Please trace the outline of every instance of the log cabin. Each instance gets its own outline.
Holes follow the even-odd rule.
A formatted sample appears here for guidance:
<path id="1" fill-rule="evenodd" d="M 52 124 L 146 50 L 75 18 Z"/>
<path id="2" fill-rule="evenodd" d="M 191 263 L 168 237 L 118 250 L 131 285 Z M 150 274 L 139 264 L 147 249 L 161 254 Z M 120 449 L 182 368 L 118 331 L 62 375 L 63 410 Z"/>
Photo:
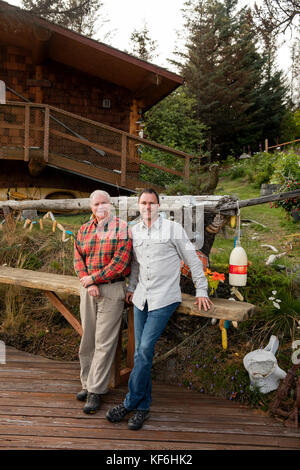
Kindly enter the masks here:
<path id="1" fill-rule="evenodd" d="M 182 77 L 163 68 L 81 35 L 0 0 L 0 83 L 4 89 L 4 98 L 0 99 L 0 200 L 13 199 L 25 199 L 85 197 L 96 188 L 108 190 L 113 196 L 130 194 L 150 183 L 139 179 L 141 157 L 138 149 L 146 141 L 139 136 L 141 119 L 144 113 L 183 83 Z M 172 153 L 172 149 L 159 149 L 183 160 L 183 177 L 188 178 L 189 156 L 182 152 Z M 176 172 L 173 165 L 165 171 Z"/>

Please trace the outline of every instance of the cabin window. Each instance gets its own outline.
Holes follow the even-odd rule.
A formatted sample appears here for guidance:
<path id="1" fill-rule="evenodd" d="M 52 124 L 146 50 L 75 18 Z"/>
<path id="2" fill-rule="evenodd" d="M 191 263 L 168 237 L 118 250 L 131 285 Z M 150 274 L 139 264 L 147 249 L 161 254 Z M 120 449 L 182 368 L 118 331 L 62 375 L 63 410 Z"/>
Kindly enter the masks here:
<path id="1" fill-rule="evenodd" d="M 104 99 L 103 99 L 102 103 L 102 107 L 105 108 L 109 109 L 111 106 L 111 100 L 107 98 L 106 98 Z"/>

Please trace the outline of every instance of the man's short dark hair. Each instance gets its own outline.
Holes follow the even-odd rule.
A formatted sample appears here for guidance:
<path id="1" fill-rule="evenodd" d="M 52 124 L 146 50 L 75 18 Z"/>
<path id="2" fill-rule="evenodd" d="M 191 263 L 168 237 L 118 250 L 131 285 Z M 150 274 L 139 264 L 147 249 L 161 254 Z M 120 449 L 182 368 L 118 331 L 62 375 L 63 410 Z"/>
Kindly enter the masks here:
<path id="1" fill-rule="evenodd" d="M 159 196 L 159 195 L 155 189 L 151 188 L 147 188 L 143 189 L 139 194 L 138 197 L 138 201 L 139 201 L 143 193 L 144 194 L 155 194 L 158 204 L 160 203 Z"/>

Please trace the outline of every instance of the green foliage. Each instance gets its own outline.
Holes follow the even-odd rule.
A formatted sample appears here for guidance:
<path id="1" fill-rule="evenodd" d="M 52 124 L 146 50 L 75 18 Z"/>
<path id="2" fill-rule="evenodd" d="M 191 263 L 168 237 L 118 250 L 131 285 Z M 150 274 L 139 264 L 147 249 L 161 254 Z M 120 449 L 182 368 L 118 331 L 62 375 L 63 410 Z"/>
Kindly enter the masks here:
<path id="1" fill-rule="evenodd" d="M 266 66 L 262 71 L 259 82 L 254 95 L 254 104 L 248 109 L 252 114 L 253 120 L 252 124 L 247 130 L 247 133 L 243 137 L 244 144 L 253 145 L 263 141 L 267 137 L 269 141 L 269 145 L 276 144 L 276 142 L 280 133 L 280 126 L 286 112 L 286 108 L 287 88 L 285 84 L 285 78 L 282 71 L 271 72 Z M 266 61 L 266 65 L 268 65 L 268 61 Z M 250 135 L 246 136 L 248 132 Z"/>
<path id="2" fill-rule="evenodd" d="M 285 142 L 295 140 L 300 138 L 300 109 L 297 110 L 293 112 L 289 110 L 284 115 L 280 125 L 280 140 L 281 142 Z"/>
<path id="3" fill-rule="evenodd" d="M 274 207 L 282 207 L 286 212 L 290 214 L 295 211 L 299 211 L 300 209 L 300 199 L 298 196 L 298 198 L 279 200 L 274 203 Z M 298 190 L 300 189 L 300 182 L 295 181 L 297 180 L 286 179 L 286 180 L 279 190 L 281 192 L 287 192 L 291 191 Z"/>
<path id="4" fill-rule="evenodd" d="M 204 142 L 203 132 L 206 127 L 196 118 L 195 107 L 196 103 L 194 98 L 189 96 L 185 88 L 181 87 L 175 91 L 155 106 L 145 114 L 145 132 L 150 139 L 173 148 L 195 155 L 199 155 L 201 146 Z"/>
<path id="5" fill-rule="evenodd" d="M 189 181 L 180 180 L 174 181 L 166 186 L 166 194 L 172 195 L 176 194 L 180 194 L 199 195 L 204 193 L 206 194 L 208 193 L 207 188 L 209 184 L 209 180 L 208 175 L 207 166 L 202 169 L 195 165 L 191 165 L 190 172 L 190 176 Z M 214 186 L 209 192 L 213 192 Z M 217 179 L 216 182 L 217 185 Z"/>
<path id="6" fill-rule="evenodd" d="M 274 163 L 274 171 L 270 180 L 271 183 L 283 184 L 287 178 L 297 180 L 295 181 L 300 181 L 300 150 L 290 150 L 283 152 L 277 152 L 273 155 L 276 157 Z"/>
<path id="7" fill-rule="evenodd" d="M 25 260 L 22 267 L 23 269 L 38 270 L 41 268 L 42 264 L 42 263 L 39 257 L 34 253 L 29 253 Z"/>
<path id="8" fill-rule="evenodd" d="M 162 166 L 182 172 L 183 170 L 183 160 L 174 156 L 158 150 L 156 149 L 143 146 L 142 159 Z M 146 165 L 140 164 L 140 177 L 142 180 L 149 181 L 149 183 L 156 184 L 162 186 L 166 186 L 175 182 L 180 181 L 180 177 L 176 175 L 166 172 L 156 168 L 152 168 Z"/>
<path id="9" fill-rule="evenodd" d="M 245 178 L 249 183 L 253 183 L 254 187 L 260 188 L 261 184 L 268 183 L 277 184 L 286 184 L 281 190 L 288 191 L 287 180 L 293 180 L 296 182 L 300 181 L 300 156 L 297 149 L 292 149 L 282 152 L 277 151 L 273 153 L 259 152 L 255 154 L 250 158 L 236 161 L 233 161 L 231 157 L 227 159 L 224 165 L 224 170 L 221 175 L 228 176 L 233 180 L 241 178 Z"/>
<path id="10" fill-rule="evenodd" d="M 239 162 L 231 167 L 230 174 L 231 179 L 237 179 L 242 177 L 245 176 L 246 172 L 246 170 L 244 162 Z"/>
<path id="11" fill-rule="evenodd" d="M 258 153 L 254 155 L 249 162 L 249 172 L 251 175 L 251 180 L 248 181 L 254 182 L 255 187 L 260 188 L 261 184 L 268 183 L 274 170 L 274 162 L 276 161 L 276 157 L 274 155 L 263 152 L 264 153 Z"/>
<path id="12" fill-rule="evenodd" d="M 274 171 L 274 163 L 276 158 L 273 154 L 269 154 L 264 152 L 253 154 L 252 158 L 239 160 L 232 164 L 227 165 L 228 159 L 226 162 L 225 169 L 225 175 L 228 175 L 232 180 L 240 178 L 245 177 L 249 183 L 253 183 L 255 188 L 260 188 L 261 184 L 268 183 Z"/>
<path id="13" fill-rule="evenodd" d="M 196 118 L 194 109 L 195 105 L 194 99 L 188 96 L 185 89 L 181 87 L 163 100 L 145 114 L 145 136 L 151 140 L 178 150 L 180 150 L 192 155 L 199 155 L 201 147 L 204 143 L 204 139 L 203 135 L 204 127 Z M 142 159 L 182 172 L 184 171 L 184 158 L 174 156 L 166 152 L 143 145 L 141 148 L 141 152 Z M 181 177 L 157 169 L 141 165 L 140 177 L 145 180 L 160 185 L 165 186 L 175 184 L 180 184 Z M 191 168 L 191 175 L 193 172 L 193 168 Z"/>

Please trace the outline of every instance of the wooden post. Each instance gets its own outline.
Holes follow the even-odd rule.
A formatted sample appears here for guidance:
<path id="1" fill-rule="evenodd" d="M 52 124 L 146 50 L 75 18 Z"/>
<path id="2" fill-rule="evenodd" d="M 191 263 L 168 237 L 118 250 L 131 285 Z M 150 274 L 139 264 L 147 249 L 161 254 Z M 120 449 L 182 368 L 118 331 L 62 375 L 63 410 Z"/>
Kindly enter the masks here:
<path id="1" fill-rule="evenodd" d="M 125 134 L 122 134 L 121 143 L 122 144 L 121 151 L 121 186 L 123 186 L 123 188 L 126 184 L 126 169 L 127 149 L 127 138 Z"/>
<path id="2" fill-rule="evenodd" d="M 134 354 L 135 346 L 134 331 L 134 327 L 133 306 L 131 305 L 128 312 L 128 319 L 127 342 L 127 346 L 126 367 L 121 370 L 122 346 L 122 327 L 119 334 L 118 343 L 114 360 L 111 372 L 110 381 L 110 387 L 114 388 L 121 384 L 127 384 L 131 371 L 134 365 Z"/>
<path id="3" fill-rule="evenodd" d="M 49 149 L 49 108 L 47 105 L 45 108 L 44 133 L 44 161 L 47 162 L 48 162 Z"/>
<path id="4" fill-rule="evenodd" d="M 268 139 L 265 139 L 265 152 L 268 152 L 269 147 L 268 146 Z"/>
<path id="5" fill-rule="evenodd" d="M 64 304 L 55 292 L 49 291 L 43 291 L 46 296 L 47 296 L 49 300 L 60 312 L 71 325 L 79 334 L 81 337 L 82 333 L 82 327 L 80 323 L 72 314 Z"/>
<path id="6" fill-rule="evenodd" d="M 127 358 L 126 362 L 128 368 L 132 369 L 134 364 L 134 352 L 135 348 L 134 327 L 134 321 L 133 310 L 133 306 L 131 305 L 128 310 L 128 320 L 127 341 Z"/>
<path id="7" fill-rule="evenodd" d="M 118 342 L 114 359 L 111 370 L 110 376 L 110 380 L 109 387 L 114 388 L 121 384 L 121 376 L 120 374 L 121 370 L 122 348 L 122 328 L 121 328 L 119 333 Z"/>
<path id="8" fill-rule="evenodd" d="M 29 161 L 29 138 L 30 118 L 30 107 L 29 105 L 25 105 L 25 122 L 24 141 L 24 161 Z"/>
<path id="9" fill-rule="evenodd" d="M 184 177 L 185 181 L 187 181 L 188 183 L 190 176 L 190 169 L 189 165 L 190 161 L 190 158 L 186 156 L 185 158 L 185 162 Z"/>
<path id="10" fill-rule="evenodd" d="M 42 128 L 43 124 L 43 108 L 37 108 L 34 110 L 35 116 L 35 125 L 37 129 L 34 133 L 35 135 L 34 145 L 38 147 L 42 147 L 42 133 L 40 129 Z M 33 85 L 35 90 L 35 103 L 43 103 L 43 90 L 41 86 L 39 86 Z M 43 75 L 42 65 L 36 65 L 35 70 L 35 78 L 37 83 L 42 81 Z"/>

